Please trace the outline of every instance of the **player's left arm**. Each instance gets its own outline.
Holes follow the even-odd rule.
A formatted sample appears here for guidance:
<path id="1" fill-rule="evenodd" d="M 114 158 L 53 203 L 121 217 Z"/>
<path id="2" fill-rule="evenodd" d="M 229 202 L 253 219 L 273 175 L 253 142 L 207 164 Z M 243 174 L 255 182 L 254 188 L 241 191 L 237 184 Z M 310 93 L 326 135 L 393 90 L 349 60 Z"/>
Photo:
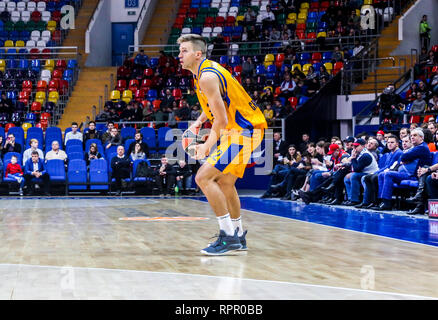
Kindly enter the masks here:
<path id="1" fill-rule="evenodd" d="M 210 109 L 214 118 L 214 121 L 209 136 L 205 143 L 197 147 L 197 152 L 196 159 L 202 159 L 206 157 L 211 149 L 216 143 L 220 136 L 221 131 L 225 129 L 228 123 L 226 108 L 222 96 L 220 88 L 221 84 L 217 75 L 213 73 L 207 72 L 202 75 L 199 81 L 200 88 L 207 98 Z"/>

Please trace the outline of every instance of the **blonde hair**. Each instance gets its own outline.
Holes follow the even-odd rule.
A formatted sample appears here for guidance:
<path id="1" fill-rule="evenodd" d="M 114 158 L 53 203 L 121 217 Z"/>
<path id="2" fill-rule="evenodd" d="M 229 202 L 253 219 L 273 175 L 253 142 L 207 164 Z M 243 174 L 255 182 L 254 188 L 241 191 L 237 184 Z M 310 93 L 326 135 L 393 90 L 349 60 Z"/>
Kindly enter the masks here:
<path id="1" fill-rule="evenodd" d="M 188 42 L 192 43 L 193 47 L 196 51 L 201 51 L 203 56 L 205 56 L 207 52 L 207 43 L 205 39 L 200 35 L 196 34 L 186 34 L 181 36 L 177 39 L 177 43 L 180 44 L 185 43 L 183 42 Z"/>

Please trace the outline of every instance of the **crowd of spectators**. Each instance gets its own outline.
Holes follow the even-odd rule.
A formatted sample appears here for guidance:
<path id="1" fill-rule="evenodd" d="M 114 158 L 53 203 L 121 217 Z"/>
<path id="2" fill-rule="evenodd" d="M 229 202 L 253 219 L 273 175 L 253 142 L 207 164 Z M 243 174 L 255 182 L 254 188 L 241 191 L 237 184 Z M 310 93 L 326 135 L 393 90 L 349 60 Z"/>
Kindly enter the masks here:
<path id="1" fill-rule="evenodd" d="M 433 119 L 419 127 L 413 123 L 410 128 L 402 127 L 397 135 L 380 130 L 374 135 L 370 135 L 365 132 L 359 134 L 355 137 L 349 136 L 342 140 L 338 137 L 333 137 L 329 140 L 324 139 L 314 142 L 310 141 L 308 133 L 303 135 L 303 142 L 299 145 L 289 145 L 278 133 L 274 135 L 274 166 L 271 174 L 269 187 L 261 198 L 279 197 L 283 200 L 302 201 L 306 204 L 319 203 L 330 205 L 341 205 L 383 211 L 393 210 L 396 196 L 407 200 L 398 208 L 410 214 L 427 214 L 427 199 L 434 198 L 438 193 L 438 160 L 436 153 L 438 143 L 437 134 L 438 124 Z"/>

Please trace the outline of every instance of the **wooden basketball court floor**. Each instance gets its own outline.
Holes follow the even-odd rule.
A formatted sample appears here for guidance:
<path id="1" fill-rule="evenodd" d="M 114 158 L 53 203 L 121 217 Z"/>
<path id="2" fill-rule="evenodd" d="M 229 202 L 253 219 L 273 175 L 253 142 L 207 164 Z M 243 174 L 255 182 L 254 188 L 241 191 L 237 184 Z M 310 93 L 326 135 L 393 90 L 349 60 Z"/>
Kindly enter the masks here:
<path id="1" fill-rule="evenodd" d="M 204 256 L 199 251 L 207 245 L 219 229 L 213 213 L 205 199 L 192 197 L 99 197 L 1 198 L 0 223 L 0 299 L 158 299 L 162 300 L 223 299 L 268 300 L 299 299 L 438 299 L 438 222 L 422 217 L 409 217 L 400 213 L 383 213 L 314 204 L 307 206 L 301 203 L 244 196 L 242 200 L 243 229 L 248 229 L 248 251 L 233 255 L 213 257 Z"/>

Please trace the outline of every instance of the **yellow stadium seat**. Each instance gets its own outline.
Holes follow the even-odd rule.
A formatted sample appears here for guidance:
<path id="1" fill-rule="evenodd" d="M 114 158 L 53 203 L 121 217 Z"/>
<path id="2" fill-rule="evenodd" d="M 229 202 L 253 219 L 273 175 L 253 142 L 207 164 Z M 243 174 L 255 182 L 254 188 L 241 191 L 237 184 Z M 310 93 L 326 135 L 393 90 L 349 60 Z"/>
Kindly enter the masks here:
<path id="1" fill-rule="evenodd" d="M 319 32 L 317 35 L 317 38 L 322 37 L 327 37 L 327 36 L 326 32 L 322 31 L 323 32 Z"/>
<path id="2" fill-rule="evenodd" d="M 52 59 L 48 59 L 45 61 L 44 68 L 44 69 L 49 70 L 52 72 L 53 72 L 55 65 L 54 60 Z"/>
<path id="3" fill-rule="evenodd" d="M 372 2 L 374 1 L 370 0 L 364 0 L 364 3 L 362 4 L 367 5 L 372 5 Z"/>
<path id="4" fill-rule="evenodd" d="M 14 47 L 14 42 L 11 40 L 6 40 L 4 44 L 4 47 Z"/>
<path id="5" fill-rule="evenodd" d="M 292 24 L 296 24 L 296 20 L 288 19 L 286 19 L 286 23 L 287 25 Z"/>
<path id="6" fill-rule="evenodd" d="M 36 102 L 40 102 L 42 106 L 45 102 L 46 98 L 46 93 L 42 91 L 36 93 L 35 100 Z"/>
<path id="7" fill-rule="evenodd" d="M 304 8 L 308 9 L 310 6 L 308 2 L 305 2 L 301 3 L 301 4 L 300 8 Z"/>
<path id="8" fill-rule="evenodd" d="M 299 19 L 295 22 L 298 24 L 305 24 L 306 22 L 306 20 L 304 19 Z"/>
<path id="9" fill-rule="evenodd" d="M 299 13 L 298 16 L 298 20 L 306 20 L 307 18 L 307 13 Z"/>
<path id="10" fill-rule="evenodd" d="M 51 31 L 53 33 L 55 31 L 56 31 L 57 24 L 56 21 L 50 20 L 49 22 L 48 20 L 47 26 L 47 30 Z"/>
<path id="11" fill-rule="evenodd" d="M 302 68 L 302 72 L 306 75 L 308 74 L 309 68 L 313 65 L 309 64 L 304 64 Z"/>
<path id="12" fill-rule="evenodd" d="M 59 99 L 59 93 L 56 91 L 51 91 L 49 94 L 49 96 L 48 101 L 57 104 L 57 103 Z"/>
<path id="13" fill-rule="evenodd" d="M 110 98 L 113 102 L 114 101 L 120 100 L 120 91 L 116 90 L 112 90 L 114 91 L 111 91 Z"/>
<path id="14" fill-rule="evenodd" d="M 327 72 L 331 73 L 331 72 L 333 68 L 333 66 L 331 62 L 328 62 L 324 63 L 324 65 L 327 70 Z"/>
<path id="15" fill-rule="evenodd" d="M 236 17 L 236 24 L 237 26 L 239 21 L 244 21 L 244 16 L 240 15 Z"/>
<path id="16" fill-rule="evenodd" d="M 273 54 L 266 54 L 264 60 L 266 62 L 271 62 L 275 61 L 275 58 Z"/>
<path id="17" fill-rule="evenodd" d="M 302 68 L 301 64 L 294 64 L 292 67 L 292 71 L 294 71 L 297 67 L 301 72 Z"/>
<path id="18" fill-rule="evenodd" d="M 25 42 L 22 40 L 17 40 L 15 44 L 16 47 L 25 47 Z"/>
<path id="19" fill-rule="evenodd" d="M 306 14 L 307 17 L 308 13 L 308 9 L 300 9 L 298 14 L 302 13 L 300 14 Z"/>
<path id="20" fill-rule="evenodd" d="M 1 59 L 0 62 L 0 71 L 4 73 L 5 71 L 6 65 L 5 60 Z"/>
<path id="21" fill-rule="evenodd" d="M 268 66 L 273 64 L 273 61 L 266 61 L 263 63 L 265 68 L 269 67 Z"/>
<path id="22" fill-rule="evenodd" d="M 129 103 L 132 99 L 132 91 L 130 90 L 124 90 L 122 96 L 122 100 L 127 103 Z"/>
<path id="23" fill-rule="evenodd" d="M 356 9 L 356 15 L 360 17 L 361 15 L 361 13 L 359 9 Z"/>
<path id="24" fill-rule="evenodd" d="M 22 127 L 23 131 L 24 131 L 25 137 L 26 139 L 27 130 L 32 127 L 32 124 L 30 123 L 23 123 L 21 127 Z"/>
<path id="25" fill-rule="evenodd" d="M 287 17 L 288 19 L 295 20 L 297 19 L 297 14 L 295 13 L 289 13 Z"/>

